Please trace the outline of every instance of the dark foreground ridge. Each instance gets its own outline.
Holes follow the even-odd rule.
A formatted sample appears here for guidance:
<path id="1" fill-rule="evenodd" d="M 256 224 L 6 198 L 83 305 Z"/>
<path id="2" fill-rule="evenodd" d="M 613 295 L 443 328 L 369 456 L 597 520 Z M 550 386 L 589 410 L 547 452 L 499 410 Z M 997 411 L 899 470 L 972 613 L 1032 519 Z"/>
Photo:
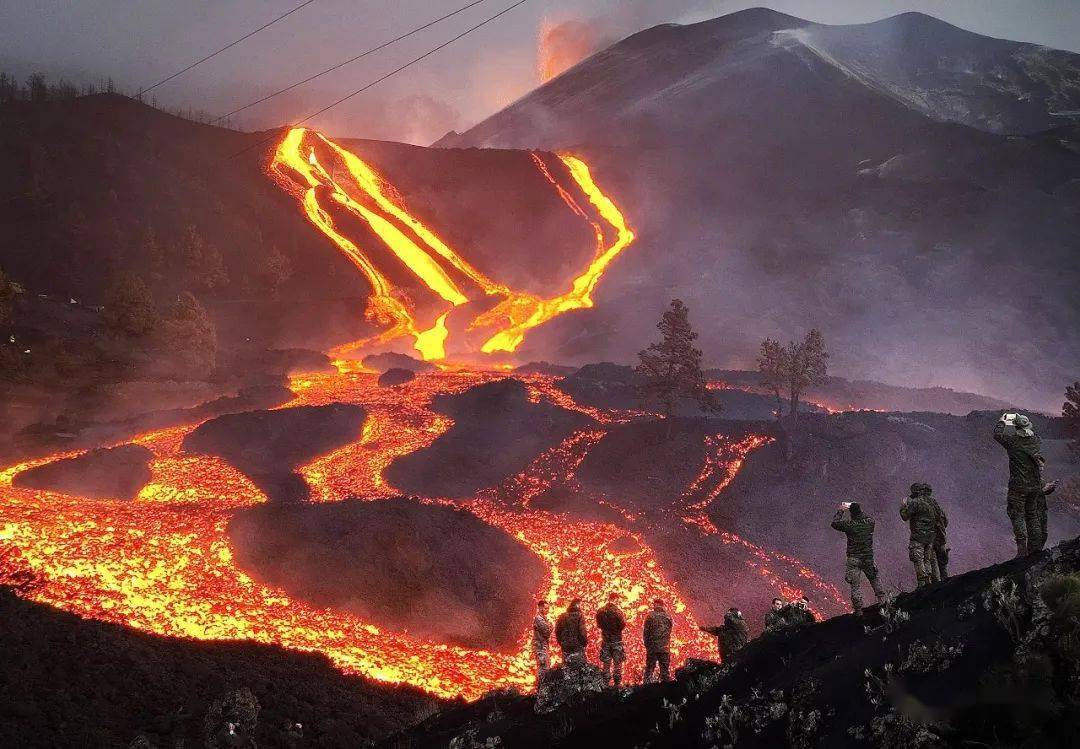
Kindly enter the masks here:
<path id="1" fill-rule="evenodd" d="M 581 694 L 550 711 L 530 697 L 495 693 L 473 704 L 441 713 L 385 741 L 393 749 L 428 747 L 844 747 L 1033 746 L 1076 747 L 1080 733 L 1080 625 L 1080 537 L 1040 554 L 973 571 L 900 597 L 860 618 L 847 614 L 819 624 L 758 637 L 724 666 L 693 660 L 668 684 Z"/>
<path id="2" fill-rule="evenodd" d="M 384 685 L 340 673 L 325 657 L 246 642 L 199 642 L 145 634 L 121 626 L 91 621 L 19 598 L 9 588 L 0 586 L 0 747 L 126 747 L 141 735 L 154 747 L 204 747 L 207 716 L 214 702 L 224 700 L 236 689 L 249 689 L 260 705 L 254 737 L 259 748 L 291 746 L 286 726 L 297 721 L 303 725 L 304 746 L 352 748 L 380 738 L 429 714 L 439 702 L 414 689 Z"/>

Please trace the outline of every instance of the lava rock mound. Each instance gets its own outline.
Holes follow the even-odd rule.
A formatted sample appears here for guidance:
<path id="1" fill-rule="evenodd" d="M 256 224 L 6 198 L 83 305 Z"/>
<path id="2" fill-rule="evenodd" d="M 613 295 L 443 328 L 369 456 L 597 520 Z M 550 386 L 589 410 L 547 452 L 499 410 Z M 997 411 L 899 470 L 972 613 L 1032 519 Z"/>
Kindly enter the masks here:
<path id="1" fill-rule="evenodd" d="M 149 464 L 154 454 L 145 447 L 131 444 L 116 447 L 96 449 L 76 457 L 60 460 L 21 472 L 14 477 L 13 485 L 20 488 L 41 489 L 97 499 L 119 498 L 129 500 L 134 498 L 151 479 Z"/>
<path id="2" fill-rule="evenodd" d="M 316 606 L 343 609 L 385 628 L 407 631 L 418 636 L 471 647 L 512 648 L 530 620 L 534 596 L 546 578 L 542 562 L 506 534 L 466 512 L 447 507 L 426 505 L 406 497 L 372 502 L 357 500 L 308 505 L 262 505 L 240 512 L 228 526 L 239 564 L 254 577 Z"/>
<path id="3" fill-rule="evenodd" d="M 396 367 L 392 367 L 381 374 L 377 381 L 380 387 L 391 387 L 407 383 L 412 381 L 417 377 L 413 370 Z"/>
<path id="4" fill-rule="evenodd" d="M 432 409 L 454 419 L 454 425 L 427 448 L 397 459 L 385 470 L 385 477 L 394 485 L 408 492 L 432 496 L 467 497 L 484 488 L 494 486 L 528 467 L 532 460 L 576 431 L 596 424 L 590 417 L 548 404 L 530 402 L 527 387 L 519 380 L 510 378 L 475 386 L 460 394 L 436 396 L 432 402 Z"/>
<path id="5" fill-rule="evenodd" d="M 417 374 L 436 370 L 435 366 L 428 362 L 416 359 L 407 355 L 394 352 L 386 352 L 364 356 L 361 362 L 365 368 L 385 373 L 392 369 L 405 369 Z"/>
<path id="6" fill-rule="evenodd" d="M 203 423 L 184 439 L 183 448 L 186 452 L 219 456 L 247 475 L 274 503 L 306 501 L 310 490 L 301 477 L 293 472 L 296 468 L 325 453 L 359 439 L 366 416 L 365 410 L 358 406 L 334 403 L 322 406 L 305 406 L 275 410 L 261 410 L 224 415 Z"/>

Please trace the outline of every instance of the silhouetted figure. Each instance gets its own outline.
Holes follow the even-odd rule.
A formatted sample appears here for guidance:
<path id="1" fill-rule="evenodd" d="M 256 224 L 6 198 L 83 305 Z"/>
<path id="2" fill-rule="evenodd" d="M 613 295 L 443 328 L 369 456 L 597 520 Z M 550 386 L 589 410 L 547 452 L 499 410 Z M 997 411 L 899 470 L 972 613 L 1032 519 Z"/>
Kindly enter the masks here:
<path id="1" fill-rule="evenodd" d="M 716 636 L 719 656 L 722 661 L 731 657 L 739 650 L 746 645 L 749 640 L 749 631 L 748 626 L 740 610 L 734 607 L 729 609 L 725 615 L 723 625 L 716 627 L 701 627 L 701 630 Z"/>
<path id="2" fill-rule="evenodd" d="M 772 632 L 781 630 L 787 626 L 788 622 L 784 614 L 786 603 L 782 598 L 777 597 L 773 599 L 770 610 L 765 614 L 764 623 L 765 632 Z"/>
<path id="3" fill-rule="evenodd" d="M 831 527 L 845 534 L 847 541 L 846 547 L 845 580 L 849 585 L 853 610 L 856 615 L 862 615 L 864 602 L 861 591 L 861 578 L 865 577 L 871 585 L 879 604 L 885 600 L 885 592 L 880 584 L 874 557 L 873 542 L 875 523 L 873 519 L 863 511 L 858 503 L 842 503 L 831 523 Z"/>
<path id="4" fill-rule="evenodd" d="M 937 517 L 933 506 L 926 498 L 929 494 L 929 486 L 921 483 L 911 484 L 909 495 L 901 500 L 900 517 L 909 523 L 909 557 L 914 567 L 918 587 L 930 584 L 938 577 L 936 555 L 933 548 L 936 533 Z"/>
<path id="5" fill-rule="evenodd" d="M 555 627 L 555 636 L 560 648 L 564 661 L 573 657 L 580 657 L 583 661 L 585 658 L 585 649 L 588 643 L 588 636 L 584 616 L 581 610 L 581 599 L 573 599 L 565 612 L 558 617 Z"/>
<path id="6" fill-rule="evenodd" d="M 596 617 L 597 626 L 601 634 L 600 662 L 605 685 L 612 684 L 617 687 L 621 685 L 623 664 L 625 660 L 625 651 L 623 641 L 623 634 L 626 624 L 625 617 L 618 606 L 618 597 L 617 593 L 611 593 L 605 606 L 598 610 Z"/>
<path id="7" fill-rule="evenodd" d="M 654 669 L 659 668 L 659 675 L 660 681 L 668 681 L 670 677 L 670 642 L 673 623 L 671 618 L 667 612 L 665 602 L 657 597 L 654 601 L 654 608 L 646 617 L 643 628 L 643 640 L 646 652 L 646 661 L 644 677 L 643 681 L 647 683 L 653 680 L 652 676 Z"/>
<path id="8" fill-rule="evenodd" d="M 553 630 L 552 625 L 548 617 L 550 607 L 547 601 L 541 599 L 537 604 L 537 613 L 533 623 L 533 652 L 537 670 L 537 682 L 550 667 L 550 640 Z"/>
<path id="9" fill-rule="evenodd" d="M 1012 525 L 1018 558 L 1040 550 L 1045 546 L 1047 535 L 1047 519 L 1046 496 L 1056 488 L 1056 482 L 1044 485 L 1041 471 L 1046 459 L 1041 455 L 1041 443 L 1033 428 L 1031 421 L 1025 414 L 1004 413 L 994 427 L 993 437 L 1007 452 L 1009 464 L 1009 475 L 1007 495 L 1007 513 Z"/>

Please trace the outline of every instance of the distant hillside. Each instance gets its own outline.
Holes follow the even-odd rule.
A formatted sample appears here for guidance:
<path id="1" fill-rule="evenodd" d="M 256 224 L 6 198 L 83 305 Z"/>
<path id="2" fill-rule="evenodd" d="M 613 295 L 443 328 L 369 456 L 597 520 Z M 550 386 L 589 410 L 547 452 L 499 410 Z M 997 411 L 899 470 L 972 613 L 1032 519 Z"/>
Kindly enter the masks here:
<path id="1" fill-rule="evenodd" d="M 611 269 L 591 314 L 561 319 L 534 340 L 537 355 L 628 360 L 650 336 L 659 312 L 674 295 L 687 301 L 704 350 L 731 367 L 747 367 L 762 336 L 796 337 L 810 325 L 825 330 L 837 369 L 856 378 L 944 386 L 1055 410 L 1080 358 L 1080 309 L 1073 300 L 1080 281 L 1080 127 L 1062 112 L 1080 110 L 1080 55 L 983 37 L 916 13 L 858 26 L 823 26 L 759 8 L 689 26 L 665 25 L 642 31 L 594 55 L 461 135 L 451 134 L 436 145 L 566 149 L 587 154 L 605 176 L 640 235 L 634 251 Z"/>

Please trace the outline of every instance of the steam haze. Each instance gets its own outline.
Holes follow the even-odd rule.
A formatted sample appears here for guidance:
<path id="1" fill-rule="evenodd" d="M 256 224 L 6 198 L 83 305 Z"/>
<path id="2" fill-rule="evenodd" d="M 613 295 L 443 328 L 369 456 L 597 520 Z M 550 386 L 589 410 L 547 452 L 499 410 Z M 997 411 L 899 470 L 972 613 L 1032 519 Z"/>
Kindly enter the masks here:
<path id="1" fill-rule="evenodd" d="M 394 139 L 426 145 L 448 129 L 467 127 L 527 93 L 538 84 L 543 52 L 540 43 L 546 29 L 574 30 L 561 50 L 560 65 L 637 31 L 659 23 L 696 21 L 749 7 L 755 3 L 690 0 L 651 0 L 575 2 L 533 0 L 409 70 L 315 120 L 312 124 L 341 136 Z M 134 5 L 113 0 L 72 3 L 48 2 L 5 3 L 0 9 L 0 67 L 23 77 L 36 71 L 81 82 L 112 77 L 123 90 L 132 91 L 152 84 L 297 5 L 294 0 L 181 3 L 153 0 Z M 462 6 L 464 0 L 400 3 L 381 1 L 320 0 L 153 92 L 159 104 L 220 115 Z M 909 10 L 922 11 L 978 33 L 1080 50 L 1080 5 L 1062 0 L 1028 2 L 963 0 L 930 2 L 777 0 L 770 7 L 810 20 L 828 23 L 862 23 Z M 236 117 L 233 124 L 258 130 L 298 119 L 432 48 L 508 5 L 490 0 L 407 40 Z"/>

